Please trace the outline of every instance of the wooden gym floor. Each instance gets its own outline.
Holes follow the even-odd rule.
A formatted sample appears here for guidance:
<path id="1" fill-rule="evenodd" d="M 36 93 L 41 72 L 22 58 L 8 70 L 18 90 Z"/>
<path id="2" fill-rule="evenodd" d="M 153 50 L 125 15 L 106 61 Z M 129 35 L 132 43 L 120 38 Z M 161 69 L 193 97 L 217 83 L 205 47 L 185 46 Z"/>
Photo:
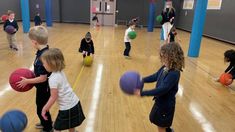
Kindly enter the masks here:
<path id="1" fill-rule="evenodd" d="M 87 25 L 71 24 L 54 24 L 53 28 L 48 28 L 50 34 L 49 39 L 49 46 L 59 48 L 63 51 L 66 62 L 66 67 L 65 72 L 71 85 L 80 99 L 86 116 L 86 121 L 77 129 L 81 132 L 157 132 L 157 127 L 151 124 L 148 118 L 153 102 L 151 97 L 146 97 L 142 98 L 138 97 L 125 95 L 119 88 L 119 78 L 125 71 L 130 70 L 138 71 L 144 76 L 154 73 L 161 65 L 158 55 L 159 53 L 160 42 L 159 38 L 160 30 L 156 28 L 153 33 L 146 32 L 146 29 L 136 29 L 138 36 L 132 43 L 132 48 L 131 53 L 132 59 L 128 60 L 123 57 L 122 53 L 124 49 L 123 39 L 125 27 L 112 28 L 112 27 L 91 28 Z M 186 57 L 186 65 L 181 77 L 179 90 L 177 96 L 177 101 L 174 121 L 173 126 L 176 132 L 235 132 L 235 96 L 233 90 L 214 82 L 213 78 L 223 72 L 227 65 L 223 61 L 223 54 L 225 50 L 234 48 L 234 46 L 207 38 L 203 38 L 201 46 L 200 58 L 192 58 Z M 8 80 L 9 74 L 17 68 L 23 67 L 30 68 L 35 56 L 35 51 L 32 47 L 27 35 L 22 33 L 22 28 L 17 34 L 18 45 L 20 50 L 17 52 L 9 50 L 6 38 L 4 32 L 0 28 L 0 67 L 1 71 L 0 78 L 0 115 L 11 109 L 20 109 L 26 113 L 29 121 L 25 132 L 38 132 L 33 125 L 39 121 L 36 114 L 35 97 L 35 88 L 28 92 L 22 93 L 15 92 L 9 87 Z M 82 62 L 82 55 L 77 51 L 81 41 L 87 31 L 91 32 L 95 46 L 95 56 L 93 65 L 90 67 L 83 67 Z M 185 52 L 185 56 L 187 56 L 187 52 L 190 36 L 188 32 L 179 31 L 179 36 L 182 41 L 182 47 Z M 56 104 L 51 110 L 53 119 L 56 119 L 58 108 Z M 145 85 L 145 89 L 154 88 L 155 84 Z"/>

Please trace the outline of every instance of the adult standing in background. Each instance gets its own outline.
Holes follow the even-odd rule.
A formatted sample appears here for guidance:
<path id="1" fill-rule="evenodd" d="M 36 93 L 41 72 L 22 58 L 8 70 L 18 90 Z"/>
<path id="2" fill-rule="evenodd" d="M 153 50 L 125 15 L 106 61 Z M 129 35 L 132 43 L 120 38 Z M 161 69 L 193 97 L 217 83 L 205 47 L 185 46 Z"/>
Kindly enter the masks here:
<path id="1" fill-rule="evenodd" d="M 164 40 L 167 42 L 168 35 L 170 31 L 174 24 L 175 13 L 175 9 L 173 8 L 172 1 L 170 0 L 166 0 L 164 9 L 163 10 L 161 14 L 163 19 L 161 23 L 162 25 L 164 36 Z"/>

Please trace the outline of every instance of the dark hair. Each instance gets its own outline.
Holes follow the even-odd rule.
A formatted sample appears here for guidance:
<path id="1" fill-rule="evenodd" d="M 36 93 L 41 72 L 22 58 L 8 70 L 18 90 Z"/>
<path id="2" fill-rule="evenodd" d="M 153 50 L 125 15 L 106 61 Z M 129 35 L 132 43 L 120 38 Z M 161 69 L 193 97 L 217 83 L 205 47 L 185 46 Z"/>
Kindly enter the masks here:
<path id="1" fill-rule="evenodd" d="M 172 27 L 169 33 L 169 34 L 173 32 L 175 32 L 174 35 L 177 35 L 176 28 L 174 27 Z"/>
<path id="2" fill-rule="evenodd" d="M 170 31 L 172 32 L 177 30 L 176 29 L 175 27 L 174 27 L 172 27 Z"/>
<path id="3" fill-rule="evenodd" d="M 90 38 L 91 40 L 91 33 L 89 32 L 87 32 L 85 36 L 86 39 Z"/>
<path id="4" fill-rule="evenodd" d="M 224 52 L 224 61 L 227 62 L 235 61 L 235 50 L 231 49 Z"/>
<path id="5" fill-rule="evenodd" d="M 133 21 L 129 21 L 128 25 L 129 27 L 134 25 L 137 24 Z"/>

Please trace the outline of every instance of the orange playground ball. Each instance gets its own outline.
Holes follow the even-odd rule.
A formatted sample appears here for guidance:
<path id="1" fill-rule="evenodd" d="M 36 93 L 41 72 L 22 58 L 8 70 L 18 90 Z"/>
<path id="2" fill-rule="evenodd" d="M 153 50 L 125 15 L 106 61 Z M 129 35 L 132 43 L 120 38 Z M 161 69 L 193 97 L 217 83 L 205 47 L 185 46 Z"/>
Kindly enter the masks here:
<path id="1" fill-rule="evenodd" d="M 223 73 L 220 77 L 219 81 L 220 81 L 221 84 L 227 86 L 231 84 L 232 84 L 233 80 L 232 79 L 232 75 L 228 73 Z M 232 80 L 232 81 L 231 82 L 231 80 Z"/>

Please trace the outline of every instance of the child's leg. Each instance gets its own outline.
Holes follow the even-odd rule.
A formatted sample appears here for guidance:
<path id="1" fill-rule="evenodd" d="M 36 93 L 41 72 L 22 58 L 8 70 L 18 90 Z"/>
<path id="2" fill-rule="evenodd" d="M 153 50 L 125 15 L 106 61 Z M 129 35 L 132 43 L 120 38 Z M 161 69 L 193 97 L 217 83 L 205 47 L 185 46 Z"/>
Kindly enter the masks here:
<path id="1" fill-rule="evenodd" d="M 131 44 L 129 42 L 128 47 L 128 57 L 131 49 Z"/>
<path id="2" fill-rule="evenodd" d="M 44 120 L 44 119 L 41 114 L 42 110 L 42 109 L 47 102 L 50 96 L 50 94 L 43 89 L 45 88 L 37 88 L 36 97 L 37 110 L 37 114 L 43 127 L 43 130 L 46 131 L 50 131 L 52 128 L 52 121 L 51 116 L 49 112 L 46 113 L 46 115 L 48 118 L 48 120 Z"/>
<path id="3" fill-rule="evenodd" d="M 12 34 L 11 37 L 11 39 L 12 43 L 11 43 L 13 48 L 17 48 L 16 41 L 16 34 Z"/>
<path id="4" fill-rule="evenodd" d="M 10 48 L 12 48 L 12 46 L 11 35 L 7 33 L 7 38 L 9 45 Z"/>
<path id="5" fill-rule="evenodd" d="M 76 132 L 75 128 L 71 128 L 70 127 L 69 132 Z"/>
<path id="6" fill-rule="evenodd" d="M 166 132 L 166 128 L 162 127 L 158 127 L 158 132 Z"/>
<path id="7" fill-rule="evenodd" d="M 125 42 L 125 47 L 126 47 L 124 51 L 124 56 L 129 56 L 129 54 L 131 47 L 130 42 Z"/>

